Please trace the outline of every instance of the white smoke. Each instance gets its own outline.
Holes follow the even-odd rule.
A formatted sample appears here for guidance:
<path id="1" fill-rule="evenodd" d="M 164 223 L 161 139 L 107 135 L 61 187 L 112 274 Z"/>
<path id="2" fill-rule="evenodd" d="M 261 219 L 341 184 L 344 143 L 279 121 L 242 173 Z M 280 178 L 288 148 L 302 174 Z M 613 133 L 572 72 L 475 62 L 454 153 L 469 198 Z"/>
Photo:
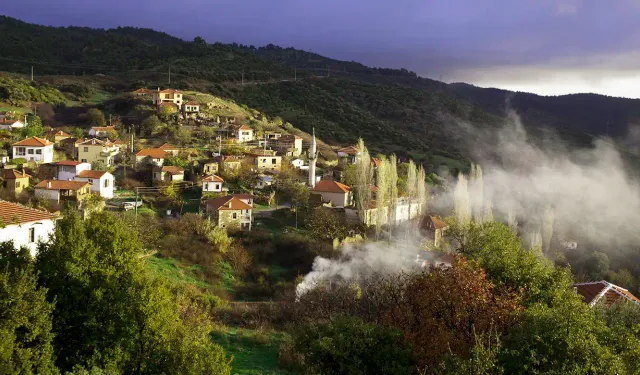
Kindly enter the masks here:
<path id="1" fill-rule="evenodd" d="M 463 132 L 469 150 L 475 162 L 483 166 L 484 199 L 491 199 L 496 219 L 509 217 L 515 213 L 518 222 L 532 227 L 531 231 L 540 231 L 544 223 L 545 211 L 550 207 L 553 211 L 554 233 L 573 236 L 577 240 L 601 246 L 640 244 L 640 185 L 637 179 L 631 175 L 612 140 L 595 139 L 591 147 L 575 149 L 563 144 L 558 138 L 549 133 L 544 139 L 534 139 L 528 135 L 516 114 L 511 112 L 506 126 L 501 129 L 481 130 L 467 124 L 458 124 Z M 441 201 L 435 203 L 445 206 L 447 202 Z M 439 199 L 452 199 L 445 195 Z"/>
<path id="2" fill-rule="evenodd" d="M 349 244 L 345 245 L 339 259 L 329 259 L 322 257 L 315 257 L 311 272 L 305 276 L 302 282 L 297 285 L 296 294 L 300 296 L 313 289 L 320 283 L 337 281 L 338 282 L 347 280 L 357 282 L 377 273 L 390 273 L 407 272 L 421 269 L 428 262 L 434 259 L 434 255 L 424 251 L 417 242 L 410 240 L 392 243 L 382 242 L 372 242 L 357 246 Z"/>

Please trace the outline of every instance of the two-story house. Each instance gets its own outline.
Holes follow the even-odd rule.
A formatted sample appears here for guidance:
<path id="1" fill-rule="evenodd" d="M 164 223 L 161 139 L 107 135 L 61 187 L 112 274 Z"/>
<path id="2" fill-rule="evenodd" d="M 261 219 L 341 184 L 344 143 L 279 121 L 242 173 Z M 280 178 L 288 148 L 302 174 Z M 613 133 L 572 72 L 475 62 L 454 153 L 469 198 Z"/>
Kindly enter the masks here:
<path id="1" fill-rule="evenodd" d="M 252 222 L 252 208 L 253 207 L 234 196 L 226 196 L 217 198 L 210 199 L 205 202 L 205 214 L 217 225 L 224 228 L 236 228 L 246 230 L 251 230 Z"/>
<path id="2" fill-rule="evenodd" d="M 2 169 L 1 177 L 2 181 L 0 186 L 0 190 L 4 197 L 16 197 L 20 195 L 29 185 L 29 178 L 32 177 L 24 172 L 13 169 Z"/>
<path id="3" fill-rule="evenodd" d="M 23 158 L 30 162 L 49 163 L 53 161 L 54 148 L 54 144 L 48 140 L 37 137 L 30 137 L 13 144 L 13 158 Z"/>
<path id="4" fill-rule="evenodd" d="M 91 191 L 105 199 L 111 199 L 114 195 L 114 176 L 110 173 L 106 171 L 84 170 L 78 173 L 73 179 L 77 181 L 88 182 L 91 186 Z"/>
<path id="5" fill-rule="evenodd" d="M 282 136 L 277 139 L 271 140 L 269 142 L 270 147 L 279 151 L 283 154 L 287 156 L 298 156 L 302 154 L 303 140 L 301 137 L 291 134 L 287 134 Z"/>
<path id="6" fill-rule="evenodd" d="M 275 155 L 263 155 L 255 154 L 254 156 L 253 163 L 257 171 L 261 172 L 268 171 L 275 172 L 281 170 L 282 157 Z"/>
<path id="7" fill-rule="evenodd" d="M 76 207 L 91 193 L 91 186 L 88 182 L 82 181 L 47 180 L 44 180 L 35 186 L 35 196 L 46 200 L 54 204 L 68 203 Z"/>
<path id="8" fill-rule="evenodd" d="M 55 223 L 58 217 L 48 212 L 27 207 L 2 200 L 0 200 L 0 232 L 0 242 L 12 241 L 16 248 L 25 247 L 29 249 L 32 256 L 36 256 L 37 242 L 47 242 L 54 231 Z"/>
<path id="9" fill-rule="evenodd" d="M 224 179 L 216 175 L 211 175 L 204 178 L 203 177 L 202 184 L 202 191 L 205 192 L 222 192 L 223 189 Z"/>
<path id="10" fill-rule="evenodd" d="M 156 148 L 164 151 L 167 153 L 175 156 L 179 154 L 180 150 L 179 148 L 168 143 L 165 143 L 160 146 Z"/>
<path id="11" fill-rule="evenodd" d="M 311 191 L 312 194 L 319 195 L 321 196 L 323 201 L 332 203 L 330 204 L 335 207 L 349 207 L 352 203 L 352 189 L 348 186 L 333 180 L 319 180 Z"/>
<path id="12" fill-rule="evenodd" d="M 62 161 L 52 164 L 55 168 L 55 178 L 59 180 L 72 180 L 81 172 L 87 170 L 91 170 L 91 164 L 86 162 L 80 162 L 76 161 L 66 160 L 67 161 Z"/>
<path id="13" fill-rule="evenodd" d="M 250 127 L 246 125 L 242 125 L 237 128 L 236 132 L 236 136 L 237 142 L 242 143 L 250 142 L 254 140 L 255 139 L 254 134 L 254 130 Z"/>
<path id="14" fill-rule="evenodd" d="M 141 149 L 136 155 L 136 163 L 141 166 L 147 165 L 162 166 L 164 162 L 168 155 L 166 151 L 156 148 L 150 148 L 146 149 Z"/>
<path id="15" fill-rule="evenodd" d="M 57 145 L 60 145 L 63 140 L 73 137 L 71 135 L 61 130 L 59 130 L 49 134 L 48 139 L 53 142 Z"/>
<path id="16" fill-rule="evenodd" d="M 114 166 L 116 158 L 119 153 L 119 147 L 108 140 L 102 140 L 95 138 L 93 138 L 76 144 L 77 152 L 77 158 L 82 162 L 91 163 L 98 162 L 102 162 L 104 166 Z"/>
<path id="17" fill-rule="evenodd" d="M 354 146 L 348 146 L 338 150 L 337 153 L 338 157 L 343 159 L 347 161 L 348 163 L 353 164 L 355 163 L 360 153 L 358 149 Z"/>
<path id="18" fill-rule="evenodd" d="M 170 89 L 160 90 L 158 87 L 158 90 L 154 92 L 152 99 L 154 104 L 159 106 L 163 103 L 171 103 L 175 104 L 179 108 L 181 108 L 183 101 L 183 97 L 182 92 L 178 90 Z"/>

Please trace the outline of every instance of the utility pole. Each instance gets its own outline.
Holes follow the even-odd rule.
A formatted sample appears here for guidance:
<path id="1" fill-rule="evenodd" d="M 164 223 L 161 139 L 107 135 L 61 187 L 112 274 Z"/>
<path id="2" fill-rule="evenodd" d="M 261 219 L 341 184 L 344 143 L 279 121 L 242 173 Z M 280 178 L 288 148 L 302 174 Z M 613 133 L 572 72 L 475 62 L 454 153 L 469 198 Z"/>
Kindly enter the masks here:
<path id="1" fill-rule="evenodd" d="M 170 86 L 171 82 L 171 67 L 169 64 L 168 75 L 168 83 Z"/>
<path id="2" fill-rule="evenodd" d="M 241 84 L 243 87 L 244 83 L 244 68 L 242 69 L 241 80 Z"/>
<path id="3" fill-rule="evenodd" d="M 221 136 L 218 136 L 219 145 L 219 149 L 217 150 L 219 150 L 218 155 L 221 156 Z"/>
<path id="4" fill-rule="evenodd" d="M 34 79 L 34 69 L 32 65 L 31 67 L 31 81 L 35 80 Z"/>
<path id="5" fill-rule="evenodd" d="M 294 67 L 294 82 L 297 81 L 297 67 Z"/>

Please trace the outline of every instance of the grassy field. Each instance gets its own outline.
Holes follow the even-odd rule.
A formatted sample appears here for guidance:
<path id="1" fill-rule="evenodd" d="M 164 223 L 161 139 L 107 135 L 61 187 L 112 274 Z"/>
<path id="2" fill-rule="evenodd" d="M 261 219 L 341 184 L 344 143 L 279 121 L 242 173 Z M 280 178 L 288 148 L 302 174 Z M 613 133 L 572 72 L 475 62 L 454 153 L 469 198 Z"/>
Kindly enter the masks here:
<path id="1" fill-rule="evenodd" d="M 152 256 L 146 259 L 146 267 L 155 275 L 165 279 L 174 284 L 179 285 L 189 284 L 204 288 L 208 288 L 211 286 L 198 276 L 199 266 L 195 265 L 187 266 L 175 259 L 171 258 L 164 258 L 157 256 Z"/>
<path id="2" fill-rule="evenodd" d="M 290 375 L 297 374 L 278 367 L 278 351 L 280 344 L 285 340 L 285 334 L 278 332 L 267 332 L 245 329 L 227 328 L 219 331 L 213 334 L 213 340 L 224 348 L 227 354 L 234 357 L 232 365 L 232 374 L 247 375 Z"/>

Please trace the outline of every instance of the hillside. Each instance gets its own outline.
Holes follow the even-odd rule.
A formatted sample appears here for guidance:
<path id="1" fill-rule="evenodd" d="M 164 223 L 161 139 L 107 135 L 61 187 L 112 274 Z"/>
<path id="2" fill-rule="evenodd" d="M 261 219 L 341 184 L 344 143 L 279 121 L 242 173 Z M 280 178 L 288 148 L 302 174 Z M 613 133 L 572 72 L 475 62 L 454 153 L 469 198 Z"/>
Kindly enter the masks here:
<path id="1" fill-rule="evenodd" d="M 32 64 L 38 81 L 53 82 L 53 75 L 92 75 L 91 81 L 100 81 L 98 91 L 112 93 L 142 87 L 169 86 L 208 93 L 231 99 L 259 110 L 272 117 L 279 116 L 307 133 L 315 127 L 325 140 L 337 144 L 350 144 L 362 136 L 374 151 L 394 152 L 403 157 L 412 157 L 436 168 L 440 160 L 456 159 L 465 163 L 469 155 L 455 143 L 456 131 L 452 124 L 459 119 L 480 127 L 495 126 L 503 122 L 506 101 L 522 115 L 526 125 L 534 132 L 545 126 L 556 128 L 566 139 L 579 144 L 590 143 L 593 135 L 623 135 L 628 124 L 638 117 L 639 101 L 592 95 L 577 95 L 561 97 L 548 97 L 490 89 L 484 89 L 465 84 L 447 84 L 418 76 L 404 69 L 371 68 L 356 62 L 345 62 L 290 48 L 282 48 L 271 45 L 260 47 L 216 43 L 207 45 L 200 37 L 188 42 L 154 30 L 125 27 L 107 30 L 73 27 L 48 27 L 30 24 L 11 18 L 0 16 L 0 27 L 3 37 L 0 41 L 0 70 L 29 75 Z"/>

